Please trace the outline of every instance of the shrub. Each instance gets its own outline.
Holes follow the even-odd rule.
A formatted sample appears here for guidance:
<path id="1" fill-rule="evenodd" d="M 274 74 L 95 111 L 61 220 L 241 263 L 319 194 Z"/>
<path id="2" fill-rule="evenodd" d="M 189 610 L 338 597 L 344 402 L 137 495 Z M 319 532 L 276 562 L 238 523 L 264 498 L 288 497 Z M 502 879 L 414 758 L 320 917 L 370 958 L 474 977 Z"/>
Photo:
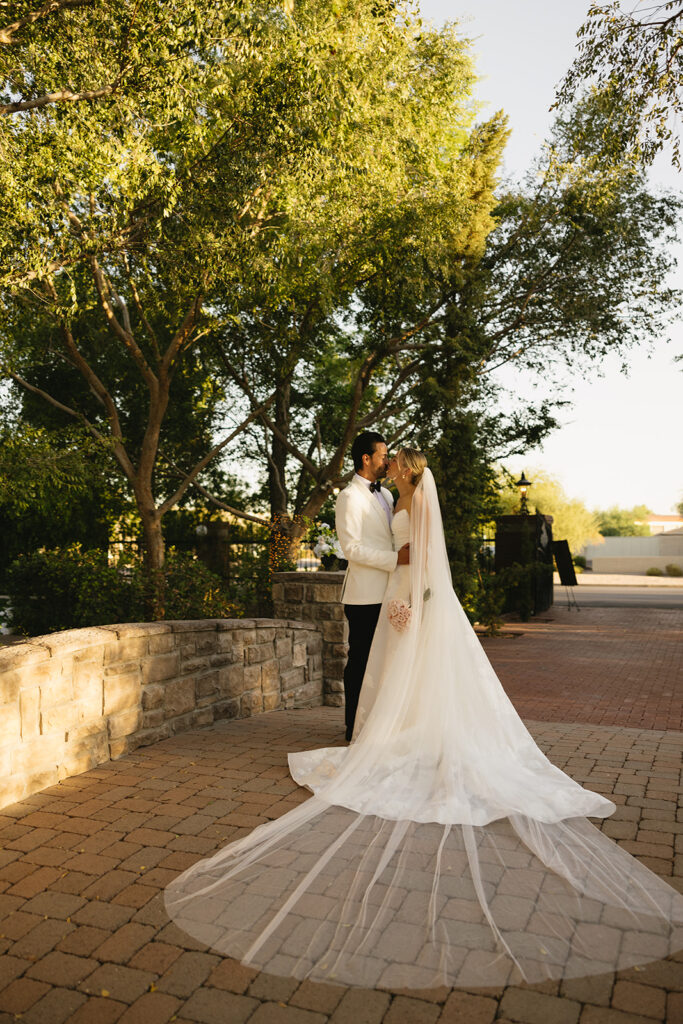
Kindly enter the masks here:
<path id="1" fill-rule="evenodd" d="M 661 577 L 665 574 L 660 568 L 656 567 L 651 567 L 646 570 L 646 575 L 649 576 Z"/>
<path id="2" fill-rule="evenodd" d="M 479 580 L 480 586 L 474 603 L 476 621 L 487 628 L 488 636 L 495 636 L 499 632 L 499 628 L 502 623 L 501 613 L 505 602 L 505 592 L 501 582 L 494 574 L 479 571 Z"/>
<path id="3" fill-rule="evenodd" d="M 239 614 L 234 603 L 229 600 L 223 581 L 202 562 L 188 554 L 171 550 L 168 555 L 164 572 L 165 578 L 165 619 L 237 618 Z"/>
<path id="4" fill-rule="evenodd" d="M 679 577 L 683 576 L 683 569 L 678 565 L 674 563 L 670 563 L 665 566 L 665 571 L 669 577 Z"/>
<path id="5" fill-rule="evenodd" d="M 579 555 L 575 555 L 572 559 L 574 566 L 584 570 L 587 568 L 587 562 L 585 556 Z"/>
<path id="6" fill-rule="evenodd" d="M 145 597 L 152 582 L 140 563 L 122 560 L 110 565 L 106 553 L 100 550 L 82 551 L 78 545 L 67 548 L 21 556 L 8 568 L 7 579 L 10 610 L 9 625 L 26 635 L 35 636 L 70 628 L 148 620 Z M 162 575 L 165 594 L 165 618 L 185 619 L 219 617 L 236 617 L 238 613 L 226 594 L 221 580 L 191 556 L 170 550 Z"/>

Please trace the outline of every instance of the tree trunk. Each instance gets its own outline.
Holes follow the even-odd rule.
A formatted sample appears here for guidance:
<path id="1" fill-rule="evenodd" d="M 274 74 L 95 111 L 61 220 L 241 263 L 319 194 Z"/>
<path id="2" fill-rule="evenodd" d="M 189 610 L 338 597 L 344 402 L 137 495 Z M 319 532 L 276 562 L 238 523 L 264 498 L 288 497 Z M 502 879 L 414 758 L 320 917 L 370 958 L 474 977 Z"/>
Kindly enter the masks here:
<path id="1" fill-rule="evenodd" d="M 280 571 L 295 562 L 300 548 L 302 539 L 306 531 L 306 523 L 299 517 L 291 518 L 288 513 L 273 518 L 271 531 L 270 554 L 270 571 Z"/>
<path id="2" fill-rule="evenodd" d="M 286 467 L 288 450 L 279 437 L 273 434 L 271 442 L 271 450 L 269 458 L 268 482 L 271 517 L 274 522 L 281 517 L 288 518 L 288 492 L 286 478 Z M 284 382 L 278 387 L 275 402 L 274 417 L 276 426 L 286 438 L 289 433 L 289 418 L 291 395 L 291 388 L 289 382 Z"/>
<path id="3" fill-rule="evenodd" d="M 143 531 L 143 551 L 146 582 L 146 590 L 145 599 L 148 612 L 152 620 L 164 619 L 165 610 L 165 582 L 164 577 L 165 545 L 161 526 L 162 522 L 162 517 L 154 507 L 138 502 L 139 511 L 141 515 Z"/>
<path id="4" fill-rule="evenodd" d="M 271 573 L 287 567 L 295 560 L 301 537 L 304 531 L 303 527 L 299 529 L 290 516 L 288 505 L 289 497 L 286 478 L 286 470 L 288 451 L 285 445 L 277 435 L 272 435 L 269 462 L 268 484 L 272 526 L 269 559 Z M 291 388 L 289 382 L 279 384 L 275 400 L 274 415 L 275 425 L 286 438 L 289 432 L 289 413 L 291 397 Z"/>

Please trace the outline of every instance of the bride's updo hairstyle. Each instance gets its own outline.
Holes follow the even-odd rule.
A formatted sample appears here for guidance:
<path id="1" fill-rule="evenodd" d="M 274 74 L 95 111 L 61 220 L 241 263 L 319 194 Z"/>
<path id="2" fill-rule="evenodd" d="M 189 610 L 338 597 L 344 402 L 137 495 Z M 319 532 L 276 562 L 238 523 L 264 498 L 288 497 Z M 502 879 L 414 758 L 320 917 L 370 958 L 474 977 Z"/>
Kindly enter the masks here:
<path id="1" fill-rule="evenodd" d="M 402 469 L 408 469 L 411 473 L 411 484 L 417 486 L 422 478 L 424 470 L 427 466 L 428 462 L 426 455 L 422 451 L 407 447 L 402 447 L 397 454 L 397 460 Z"/>

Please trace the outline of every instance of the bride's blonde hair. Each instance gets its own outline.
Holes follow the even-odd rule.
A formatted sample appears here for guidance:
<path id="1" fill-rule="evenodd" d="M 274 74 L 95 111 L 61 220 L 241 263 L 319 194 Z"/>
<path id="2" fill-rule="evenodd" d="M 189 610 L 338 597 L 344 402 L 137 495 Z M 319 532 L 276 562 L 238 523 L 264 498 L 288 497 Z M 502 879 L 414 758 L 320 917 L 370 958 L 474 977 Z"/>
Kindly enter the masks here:
<path id="1" fill-rule="evenodd" d="M 411 473 L 411 482 L 415 487 L 420 481 L 424 471 L 428 464 L 427 456 L 421 451 L 408 447 L 402 447 L 397 454 L 397 460 L 401 468 L 408 469 Z"/>

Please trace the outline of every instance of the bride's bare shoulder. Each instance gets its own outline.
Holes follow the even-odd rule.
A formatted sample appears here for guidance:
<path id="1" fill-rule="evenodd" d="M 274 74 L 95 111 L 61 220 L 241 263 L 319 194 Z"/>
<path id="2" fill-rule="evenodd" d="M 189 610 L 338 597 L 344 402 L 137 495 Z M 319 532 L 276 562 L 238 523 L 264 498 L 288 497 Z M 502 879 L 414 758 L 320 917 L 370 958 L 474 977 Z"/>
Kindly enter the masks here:
<path id="1" fill-rule="evenodd" d="M 412 502 L 412 495 L 407 496 L 403 495 L 405 496 L 399 497 L 394 508 L 394 515 L 403 509 L 405 509 L 410 513 L 411 506 Z"/>

